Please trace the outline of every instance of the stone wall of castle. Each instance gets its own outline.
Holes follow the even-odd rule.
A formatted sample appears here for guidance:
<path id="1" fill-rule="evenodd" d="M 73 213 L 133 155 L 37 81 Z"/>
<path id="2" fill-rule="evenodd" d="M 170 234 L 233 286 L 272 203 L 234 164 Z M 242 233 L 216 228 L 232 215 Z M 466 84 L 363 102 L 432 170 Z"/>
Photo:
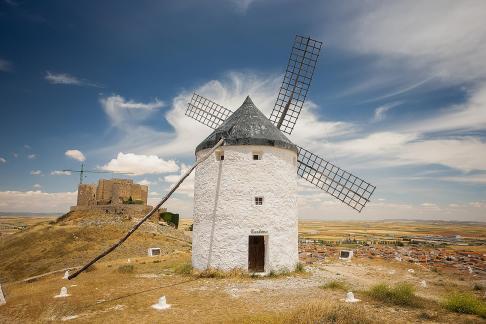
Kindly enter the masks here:
<path id="1" fill-rule="evenodd" d="M 142 205 L 147 205 L 148 190 L 148 186 L 144 185 L 134 184 L 132 179 L 100 179 L 97 184 L 81 184 L 78 189 L 78 195 L 77 206 L 111 205 L 122 205 L 127 203 L 130 199 L 134 202 L 142 201 Z"/>
<path id="2" fill-rule="evenodd" d="M 96 205 L 96 198 L 97 186 L 94 184 L 80 184 L 78 188 L 77 206 L 87 206 Z"/>

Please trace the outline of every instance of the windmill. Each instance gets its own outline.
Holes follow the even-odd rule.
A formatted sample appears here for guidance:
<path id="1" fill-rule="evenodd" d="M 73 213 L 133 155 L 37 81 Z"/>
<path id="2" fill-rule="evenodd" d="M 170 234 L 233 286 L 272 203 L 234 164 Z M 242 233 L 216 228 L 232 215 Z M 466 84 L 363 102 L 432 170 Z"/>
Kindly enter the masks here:
<path id="1" fill-rule="evenodd" d="M 320 41 L 296 35 L 283 80 L 270 118 L 264 117 L 248 96 L 240 108 L 234 112 L 196 93 L 188 104 L 186 115 L 213 129 L 213 133 L 195 148 L 197 160 L 220 140 L 224 138 L 224 145 L 216 150 L 215 159 L 208 159 L 196 167 L 194 201 L 193 253 L 192 259 L 193 267 L 198 269 L 217 268 L 225 269 L 242 268 L 252 272 L 267 272 L 284 268 L 290 269 L 298 263 L 296 183 L 295 173 L 360 213 L 375 190 L 375 186 L 305 149 L 292 143 L 283 133 L 291 134 L 301 112 L 308 92 L 322 45 Z"/>
<path id="2" fill-rule="evenodd" d="M 298 264 L 297 174 L 312 184 L 359 212 L 363 209 L 376 187 L 327 161 L 315 154 L 291 142 L 284 134 L 291 134 L 303 107 L 319 55 L 323 43 L 308 37 L 296 36 L 280 90 L 270 118 L 266 117 L 254 104 L 249 96 L 235 112 L 195 93 L 188 104 L 186 115 L 213 129 L 212 133 L 196 147 L 196 162 L 188 169 L 155 207 L 140 220 L 117 242 L 90 261 L 67 279 L 73 279 L 99 260 L 113 251 L 125 241 L 166 202 L 188 176 L 195 169 L 192 257 L 192 266 L 200 270 L 215 268 L 226 270 L 237 268 L 256 273 L 268 273 L 272 271 L 291 270 Z"/>
<path id="3" fill-rule="evenodd" d="M 65 169 L 61 171 L 65 172 L 78 173 L 79 173 L 80 179 L 80 183 L 79 181 L 80 186 L 83 182 L 83 180 L 86 176 L 85 175 L 85 173 L 99 173 L 104 174 L 108 173 L 115 174 L 122 174 L 129 175 L 133 173 L 120 172 L 116 171 L 110 171 L 90 170 L 84 170 L 84 163 L 81 163 L 81 167 L 80 170 Z"/>

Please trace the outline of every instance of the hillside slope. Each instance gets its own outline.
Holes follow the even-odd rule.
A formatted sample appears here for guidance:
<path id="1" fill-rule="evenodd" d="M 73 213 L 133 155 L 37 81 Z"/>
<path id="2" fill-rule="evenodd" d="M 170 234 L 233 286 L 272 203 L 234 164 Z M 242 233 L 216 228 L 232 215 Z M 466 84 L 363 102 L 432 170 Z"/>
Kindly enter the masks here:
<path id="1" fill-rule="evenodd" d="M 80 266 L 117 241 L 129 230 L 138 219 L 134 217 L 126 217 L 122 214 L 118 215 L 112 215 L 96 214 L 84 211 L 82 212 L 71 212 L 58 219 L 58 221 L 42 223 L 12 235 L 2 237 L 0 241 L 0 282 L 6 282 L 18 280 L 51 271 L 69 267 Z M 181 231 L 168 227 L 159 225 L 153 221 L 149 220 L 138 229 L 123 245 L 106 257 L 106 260 L 145 256 L 149 247 L 160 247 L 163 254 L 179 251 L 190 251 L 190 239 Z"/>

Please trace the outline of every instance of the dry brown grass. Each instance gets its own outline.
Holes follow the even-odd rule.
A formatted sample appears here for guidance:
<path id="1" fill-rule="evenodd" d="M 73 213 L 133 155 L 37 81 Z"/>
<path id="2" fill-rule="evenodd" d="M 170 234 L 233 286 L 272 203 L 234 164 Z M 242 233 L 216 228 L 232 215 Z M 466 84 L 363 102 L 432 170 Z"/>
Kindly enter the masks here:
<path id="1" fill-rule="evenodd" d="M 0 323 L 23 323 L 58 322 L 65 316 L 79 315 L 69 323 L 155 323 L 161 322 L 182 323 L 368 323 L 376 322 L 391 323 L 407 323 L 428 320 L 440 323 L 451 323 L 480 322 L 481 318 L 473 315 L 453 313 L 441 308 L 438 304 L 434 307 L 416 308 L 384 303 L 358 292 L 358 298 L 363 298 L 362 303 L 350 305 L 338 301 L 345 296 L 342 291 L 307 286 L 287 288 L 283 287 L 283 283 L 315 278 L 318 274 L 314 271 L 307 273 L 286 273 L 281 276 L 254 279 L 241 271 L 227 273 L 211 270 L 200 276 L 190 268 L 190 247 L 151 233 L 140 232 L 131 237 L 120 251 L 96 264 L 96 270 L 82 274 L 73 281 L 62 280 L 62 273 L 44 277 L 32 283 L 9 283 L 2 285 L 7 295 L 7 305 L 0 307 Z M 20 235 L 12 242 L 0 241 L 0 276 L 7 271 L 36 272 L 42 267 L 58 269 L 63 267 L 65 263 L 78 265 L 83 260 L 92 256 L 108 245 L 126 230 L 124 223 L 116 228 L 106 225 L 95 228 L 81 228 L 74 225 L 48 225 L 43 224 L 32 230 L 29 237 Z M 364 282 L 363 290 L 382 278 L 383 271 L 368 271 L 390 264 L 383 260 L 368 260 L 364 269 L 335 263 L 342 275 L 338 278 L 357 286 Z M 460 282 L 455 278 L 431 272 L 424 274 L 430 284 L 426 291 L 418 287 L 418 294 L 427 297 L 432 294 L 440 296 L 445 288 L 434 284 L 434 278 L 443 278 L 459 284 L 461 289 L 471 290 L 472 282 Z M 166 295 L 168 303 L 174 306 L 169 310 L 160 313 L 149 307 L 162 295 Z M 167 254 L 158 257 L 136 256 L 146 254 L 146 245 L 161 245 Z M 68 299 L 53 299 L 62 286 L 67 286 L 71 295 Z M 25 252 L 25 260 L 9 255 L 14 251 L 19 254 L 25 246 L 32 250 Z M 133 271 L 120 273 L 118 269 L 133 264 Z M 392 264 L 398 270 L 406 271 L 407 264 Z M 321 277 L 318 282 L 326 282 L 332 279 Z M 56 239 L 65 242 L 57 246 Z M 15 242 L 21 245 L 16 250 Z M 7 246 L 9 251 L 1 250 Z M 234 288 L 237 296 L 232 295 Z M 335 270 L 327 274 L 336 274 Z M 118 305 L 124 309 L 117 310 Z"/>
<path id="2" fill-rule="evenodd" d="M 323 302 L 318 302 L 314 301 L 289 312 L 270 317 L 264 315 L 255 319 L 255 322 L 277 323 L 286 324 L 292 324 L 325 323 L 348 324 L 365 324 L 378 322 L 379 320 L 372 312 L 360 305 L 352 305 L 340 303 L 335 303 L 327 301 Z"/>
<path id="3" fill-rule="evenodd" d="M 18 233 L 0 238 L 0 282 L 8 282 L 18 280 L 56 270 L 70 267 L 81 266 L 122 237 L 132 225 L 132 221 L 116 224 L 108 224 L 85 226 L 67 225 L 62 223 L 54 224 L 43 223 Z M 172 239 L 163 234 L 149 233 L 142 228 L 130 237 L 123 245 L 102 260 L 108 260 L 141 257 L 146 255 L 148 247 L 160 247 L 163 255 L 177 251 L 190 252 L 190 246 L 181 241 Z M 171 236 L 184 235 L 175 230 L 168 228 L 163 228 Z"/>
<path id="4" fill-rule="evenodd" d="M 221 279 L 226 278 L 249 278 L 250 276 L 247 272 L 241 269 L 236 268 L 229 271 L 225 271 L 218 269 L 210 268 L 203 271 L 198 271 L 194 270 L 193 273 L 195 277 L 200 278 L 217 278 Z"/>
<path id="5" fill-rule="evenodd" d="M 319 287 L 322 289 L 326 289 L 341 290 L 346 291 L 348 288 L 348 286 L 346 282 L 342 280 L 332 280 L 321 286 Z"/>
<path id="6" fill-rule="evenodd" d="M 125 264 L 127 265 L 120 265 L 117 270 L 120 273 L 133 273 L 135 268 L 134 265 L 130 264 Z"/>

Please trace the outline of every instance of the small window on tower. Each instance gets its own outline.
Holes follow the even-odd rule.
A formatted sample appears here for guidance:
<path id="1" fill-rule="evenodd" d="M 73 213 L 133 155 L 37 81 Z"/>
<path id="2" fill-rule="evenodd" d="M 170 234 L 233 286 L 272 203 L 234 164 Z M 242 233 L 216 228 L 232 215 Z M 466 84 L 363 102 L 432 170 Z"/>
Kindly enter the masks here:
<path id="1" fill-rule="evenodd" d="M 263 205 L 263 197 L 255 197 L 255 205 Z"/>
<path id="2" fill-rule="evenodd" d="M 262 154 L 259 152 L 254 152 L 252 153 L 253 155 L 253 160 L 261 160 L 262 158 Z"/>

